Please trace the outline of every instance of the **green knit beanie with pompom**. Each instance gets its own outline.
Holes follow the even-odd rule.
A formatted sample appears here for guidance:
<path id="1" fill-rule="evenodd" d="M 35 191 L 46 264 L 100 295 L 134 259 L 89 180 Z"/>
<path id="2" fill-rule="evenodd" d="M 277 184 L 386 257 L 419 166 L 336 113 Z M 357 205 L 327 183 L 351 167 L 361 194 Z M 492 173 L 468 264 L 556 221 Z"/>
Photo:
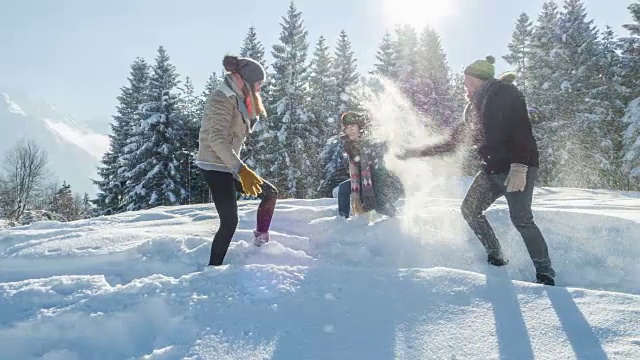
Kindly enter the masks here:
<path id="1" fill-rule="evenodd" d="M 472 76 L 480 79 L 485 80 L 493 79 L 495 75 L 495 66 L 494 68 L 495 58 L 489 54 L 485 59 L 477 60 L 465 68 L 464 73 L 466 75 Z"/>

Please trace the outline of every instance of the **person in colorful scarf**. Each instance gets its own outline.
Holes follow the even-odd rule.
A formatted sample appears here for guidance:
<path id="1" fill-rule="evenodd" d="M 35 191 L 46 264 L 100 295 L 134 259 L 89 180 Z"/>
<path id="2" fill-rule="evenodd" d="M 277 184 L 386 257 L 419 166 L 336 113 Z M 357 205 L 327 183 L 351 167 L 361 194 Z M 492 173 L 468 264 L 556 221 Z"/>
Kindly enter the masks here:
<path id="1" fill-rule="evenodd" d="M 383 157 L 387 149 L 386 144 L 382 142 L 372 142 L 369 136 L 368 129 L 370 125 L 368 116 L 362 113 L 350 111 L 342 114 L 341 119 L 343 130 L 341 137 L 344 143 L 344 148 L 348 165 L 350 178 L 339 185 L 338 190 L 338 206 L 340 215 L 346 218 L 352 213 L 356 215 L 363 214 L 374 210 L 380 214 L 392 217 L 396 215 L 395 201 L 402 195 L 402 186 L 398 178 L 384 166 Z"/>
<path id="2" fill-rule="evenodd" d="M 244 140 L 252 131 L 260 115 L 266 114 L 260 95 L 260 87 L 266 76 L 263 67 L 253 59 L 228 55 L 223 58 L 223 66 L 228 73 L 219 87 L 212 91 L 205 104 L 199 135 L 199 146 L 196 164 L 209 188 L 220 220 L 220 224 L 212 243 L 209 266 L 217 266 L 222 264 L 238 224 L 237 192 L 257 197 L 261 199 L 257 212 L 257 226 L 253 233 L 255 246 L 260 246 L 269 241 L 269 229 L 279 192 L 273 185 L 263 179 L 241 161 L 240 152 Z"/>

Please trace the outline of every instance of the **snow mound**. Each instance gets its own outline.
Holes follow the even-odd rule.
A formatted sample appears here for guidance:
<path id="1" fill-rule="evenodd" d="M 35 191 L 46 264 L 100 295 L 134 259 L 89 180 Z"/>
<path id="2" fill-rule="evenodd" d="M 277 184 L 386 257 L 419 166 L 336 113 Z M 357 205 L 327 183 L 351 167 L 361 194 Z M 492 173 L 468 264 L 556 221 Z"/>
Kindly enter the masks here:
<path id="1" fill-rule="evenodd" d="M 502 269 L 487 266 L 481 245 L 466 228 L 459 213 L 460 198 L 422 199 L 425 207 L 396 219 L 360 217 L 347 220 L 338 217 L 335 199 L 279 201 L 273 221 L 271 242 L 260 248 L 251 245 L 257 201 L 239 202 L 240 224 L 223 266 L 216 268 L 205 267 L 218 220 L 213 205 L 166 207 L 66 223 L 46 221 L 0 231 L 0 354 L 10 359 L 356 359 L 466 359 L 470 358 L 557 359 L 640 358 L 640 216 L 637 211 L 640 201 L 637 193 L 541 188 L 535 193 L 534 216 L 547 239 L 557 275 L 557 288 L 532 284 L 534 270 L 521 239 L 509 221 L 505 201 L 498 201 L 487 213 L 511 263 Z"/>

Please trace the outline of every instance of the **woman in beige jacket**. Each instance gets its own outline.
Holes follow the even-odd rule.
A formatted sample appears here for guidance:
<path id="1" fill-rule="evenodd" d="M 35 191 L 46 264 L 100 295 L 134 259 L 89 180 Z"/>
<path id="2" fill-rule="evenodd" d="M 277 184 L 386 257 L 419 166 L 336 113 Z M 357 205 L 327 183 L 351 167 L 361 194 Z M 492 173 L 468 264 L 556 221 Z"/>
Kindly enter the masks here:
<path id="1" fill-rule="evenodd" d="M 257 226 L 254 232 L 254 245 L 259 246 L 269 241 L 269 229 L 278 196 L 277 189 L 250 169 L 239 157 L 242 145 L 247 135 L 251 133 L 260 115 L 265 113 L 260 94 L 260 87 L 265 78 L 265 72 L 261 65 L 252 59 L 226 55 L 223 60 L 223 66 L 228 73 L 221 85 L 210 94 L 205 105 L 199 136 L 199 149 L 196 163 L 205 181 L 210 189 L 214 204 L 218 213 L 220 224 L 213 240 L 209 265 L 216 266 L 221 265 L 227 252 L 229 245 L 238 225 L 237 191 L 260 198 L 257 214 Z"/>

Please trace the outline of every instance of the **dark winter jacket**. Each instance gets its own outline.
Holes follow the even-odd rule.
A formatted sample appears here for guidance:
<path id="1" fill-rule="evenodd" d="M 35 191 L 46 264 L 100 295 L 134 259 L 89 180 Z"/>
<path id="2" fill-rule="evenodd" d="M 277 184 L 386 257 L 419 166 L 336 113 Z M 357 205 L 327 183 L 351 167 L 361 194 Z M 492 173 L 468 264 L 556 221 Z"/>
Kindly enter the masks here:
<path id="1" fill-rule="evenodd" d="M 501 173 L 508 172 L 512 163 L 518 163 L 533 167 L 539 167 L 539 156 L 537 144 L 533 134 L 525 100 L 521 92 L 513 85 L 507 82 L 495 79 L 486 81 L 481 88 L 477 90 L 471 102 L 465 110 L 465 119 L 452 133 L 449 140 L 445 143 L 422 150 L 420 155 L 425 156 L 435 155 L 451 151 L 467 139 L 471 140 L 471 144 L 481 158 L 484 170 L 490 173 Z"/>

